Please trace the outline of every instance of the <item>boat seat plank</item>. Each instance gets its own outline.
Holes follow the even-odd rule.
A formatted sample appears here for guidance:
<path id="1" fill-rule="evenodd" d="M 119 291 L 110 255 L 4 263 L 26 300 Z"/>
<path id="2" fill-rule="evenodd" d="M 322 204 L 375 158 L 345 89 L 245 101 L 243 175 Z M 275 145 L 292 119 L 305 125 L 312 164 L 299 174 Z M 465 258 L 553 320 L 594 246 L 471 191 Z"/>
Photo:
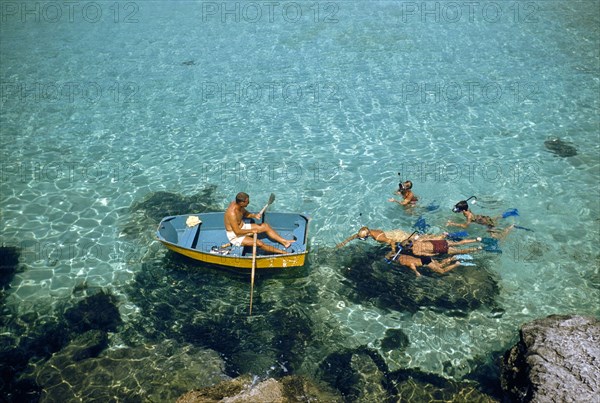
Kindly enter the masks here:
<path id="1" fill-rule="evenodd" d="M 182 246 L 187 248 L 191 248 L 196 234 L 199 228 L 199 225 L 190 228 L 186 228 L 179 236 L 179 241 L 178 243 Z"/>

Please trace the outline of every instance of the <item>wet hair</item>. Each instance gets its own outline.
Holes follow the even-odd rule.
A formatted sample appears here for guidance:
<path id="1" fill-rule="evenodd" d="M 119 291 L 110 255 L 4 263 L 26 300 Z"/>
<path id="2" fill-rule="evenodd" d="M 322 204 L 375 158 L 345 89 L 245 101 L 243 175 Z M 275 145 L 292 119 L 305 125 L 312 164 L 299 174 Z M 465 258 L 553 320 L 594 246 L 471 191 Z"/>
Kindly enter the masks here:
<path id="1" fill-rule="evenodd" d="M 403 183 L 404 182 L 400 182 L 398 185 L 398 191 L 408 190 L 412 189 L 413 184 L 412 183 L 410 180 L 408 180 Z M 404 183 L 408 184 L 407 185 L 405 188 Z"/>
<path id="2" fill-rule="evenodd" d="M 236 203 L 239 203 L 237 204 L 244 202 L 249 199 L 249 195 L 247 193 L 243 192 L 239 192 L 236 196 Z"/>
<path id="3" fill-rule="evenodd" d="M 369 235 L 369 228 L 365 226 L 362 226 L 357 233 L 359 239 L 366 239 Z M 360 236 L 361 232 L 365 232 L 366 230 L 366 234 L 363 238 L 363 236 Z"/>
<path id="4" fill-rule="evenodd" d="M 456 203 L 453 209 L 453 212 L 457 213 L 469 210 L 468 201 L 474 198 L 475 200 L 477 199 L 476 196 L 472 196 L 468 198 L 468 199 L 460 201 L 461 202 Z"/>

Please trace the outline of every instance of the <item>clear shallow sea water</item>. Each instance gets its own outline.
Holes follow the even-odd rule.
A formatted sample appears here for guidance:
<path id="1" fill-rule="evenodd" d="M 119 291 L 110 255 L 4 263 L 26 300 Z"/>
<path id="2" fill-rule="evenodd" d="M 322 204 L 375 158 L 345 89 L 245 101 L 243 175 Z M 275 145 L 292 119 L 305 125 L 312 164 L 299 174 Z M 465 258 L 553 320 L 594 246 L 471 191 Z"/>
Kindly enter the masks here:
<path id="1" fill-rule="evenodd" d="M 387 328 L 402 329 L 411 341 L 406 351 L 380 351 L 390 369 L 415 368 L 460 380 L 472 360 L 511 345 L 521 323 L 550 314 L 578 313 L 599 316 L 599 139 L 599 3 L 595 1 L 482 2 L 475 8 L 444 2 L 294 2 L 275 7 L 243 2 L 87 2 L 72 10 L 56 2 L 7 2 L 2 5 L 0 50 L 2 183 L 0 197 L 3 245 L 21 247 L 23 271 L 16 275 L 4 301 L 14 318 L 33 312 L 51 315 L 81 287 L 102 288 L 118 295 L 124 321 L 135 321 L 141 310 L 126 292 L 145 265 L 160 262 L 166 252 L 152 239 L 156 222 L 138 219 L 131 206 L 161 190 L 189 197 L 215 185 L 213 204 L 223 209 L 239 190 L 251 194 L 251 206 L 258 210 L 272 191 L 277 197 L 273 209 L 310 214 L 313 257 L 309 269 L 294 281 L 269 277 L 260 288 L 261 298 L 282 306 L 292 303 L 322 325 L 323 345 L 331 328 L 349 337 L 351 347 L 378 345 Z M 444 231 L 454 203 L 477 194 L 476 212 L 492 216 L 517 207 L 521 216 L 507 219 L 535 231 L 514 230 L 502 244 L 503 254 L 482 254 L 479 261 L 496 276 L 500 290 L 496 303 L 503 315 L 491 315 L 488 308 L 476 309 L 457 316 L 424 307 L 416 312 L 404 312 L 346 299 L 340 268 L 327 258 L 330 248 L 362 227 L 409 230 L 421 214 L 434 231 Z M 421 206 L 409 211 L 387 201 L 397 187 L 398 173 L 412 181 Z M 283 301 L 287 288 L 302 286 L 317 296 L 318 304 Z M 559 157 L 543 144 L 551 136 L 576 146 L 576 156 Z M 445 278 L 428 275 L 423 281 L 443 282 Z M 229 287 L 238 287 L 243 278 L 232 278 Z M 431 212 L 421 208 L 433 203 L 441 207 Z M 481 229 L 469 229 L 475 235 L 486 235 Z M 329 350 L 344 343 L 332 340 Z"/>

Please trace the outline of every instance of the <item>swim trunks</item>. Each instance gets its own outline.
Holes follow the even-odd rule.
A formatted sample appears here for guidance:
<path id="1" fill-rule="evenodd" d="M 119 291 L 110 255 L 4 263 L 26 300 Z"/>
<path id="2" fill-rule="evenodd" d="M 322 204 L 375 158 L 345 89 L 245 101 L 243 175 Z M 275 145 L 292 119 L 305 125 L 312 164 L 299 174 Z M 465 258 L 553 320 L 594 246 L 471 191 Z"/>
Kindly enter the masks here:
<path id="1" fill-rule="evenodd" d="M 448 252 L 448 242 L 444 240 L 430 240 L 427 242 L 430 242 L 433 246 L 433 253 L 440 254 L 444 254 Z"/>
<path id="2" fill-rule="evenodd" d="M 249 235 L 244 235 L 236 236 L 236 234 L 232 231 L 226 231 L 226 235 L 230 243 L 235 246 L 241 246 L 243 239 Z M 246 230 L 250 230 L 251 228 L 251 224 L 249 223 L 243 223 L 241 229 Z"/>
<path id="3" fill-rule="evenodd" d="M 428 265 L 432 261 L 431 257 L 420 257 L 421 263 L 423 265 Z"/>

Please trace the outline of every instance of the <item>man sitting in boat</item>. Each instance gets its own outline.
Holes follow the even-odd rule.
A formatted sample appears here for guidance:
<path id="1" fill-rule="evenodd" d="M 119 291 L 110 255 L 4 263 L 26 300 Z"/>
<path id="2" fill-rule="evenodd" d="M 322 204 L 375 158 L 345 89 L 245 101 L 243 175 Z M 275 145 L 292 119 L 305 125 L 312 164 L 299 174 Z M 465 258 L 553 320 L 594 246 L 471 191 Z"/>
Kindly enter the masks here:
<path id="1" fill-rule="evenodd" d="M 257 213 L 253 214 L 245 210 L 249 203 L 249 194 L 241 192 L 236 195 L 236 199 L 232 201 L 225 212 L 224 219 L 225 228 L 227 237 L 232 245 L 237 246 L 253 246 L 253 233 L 265 233 L 270 239 L 283 245 L 284 249 L 288 249 L 295 240 L 287 240 L 283 238 L 267 223 L 257 224 L 245 223 L 242 219 L 247 218 L 260 219 L 263 214 Z M 274 247 L 266 244 L 261 240 L 257 239 L 257 246 L 265 251 L 276 254 L 285 254 L 289 252 Z"/>

